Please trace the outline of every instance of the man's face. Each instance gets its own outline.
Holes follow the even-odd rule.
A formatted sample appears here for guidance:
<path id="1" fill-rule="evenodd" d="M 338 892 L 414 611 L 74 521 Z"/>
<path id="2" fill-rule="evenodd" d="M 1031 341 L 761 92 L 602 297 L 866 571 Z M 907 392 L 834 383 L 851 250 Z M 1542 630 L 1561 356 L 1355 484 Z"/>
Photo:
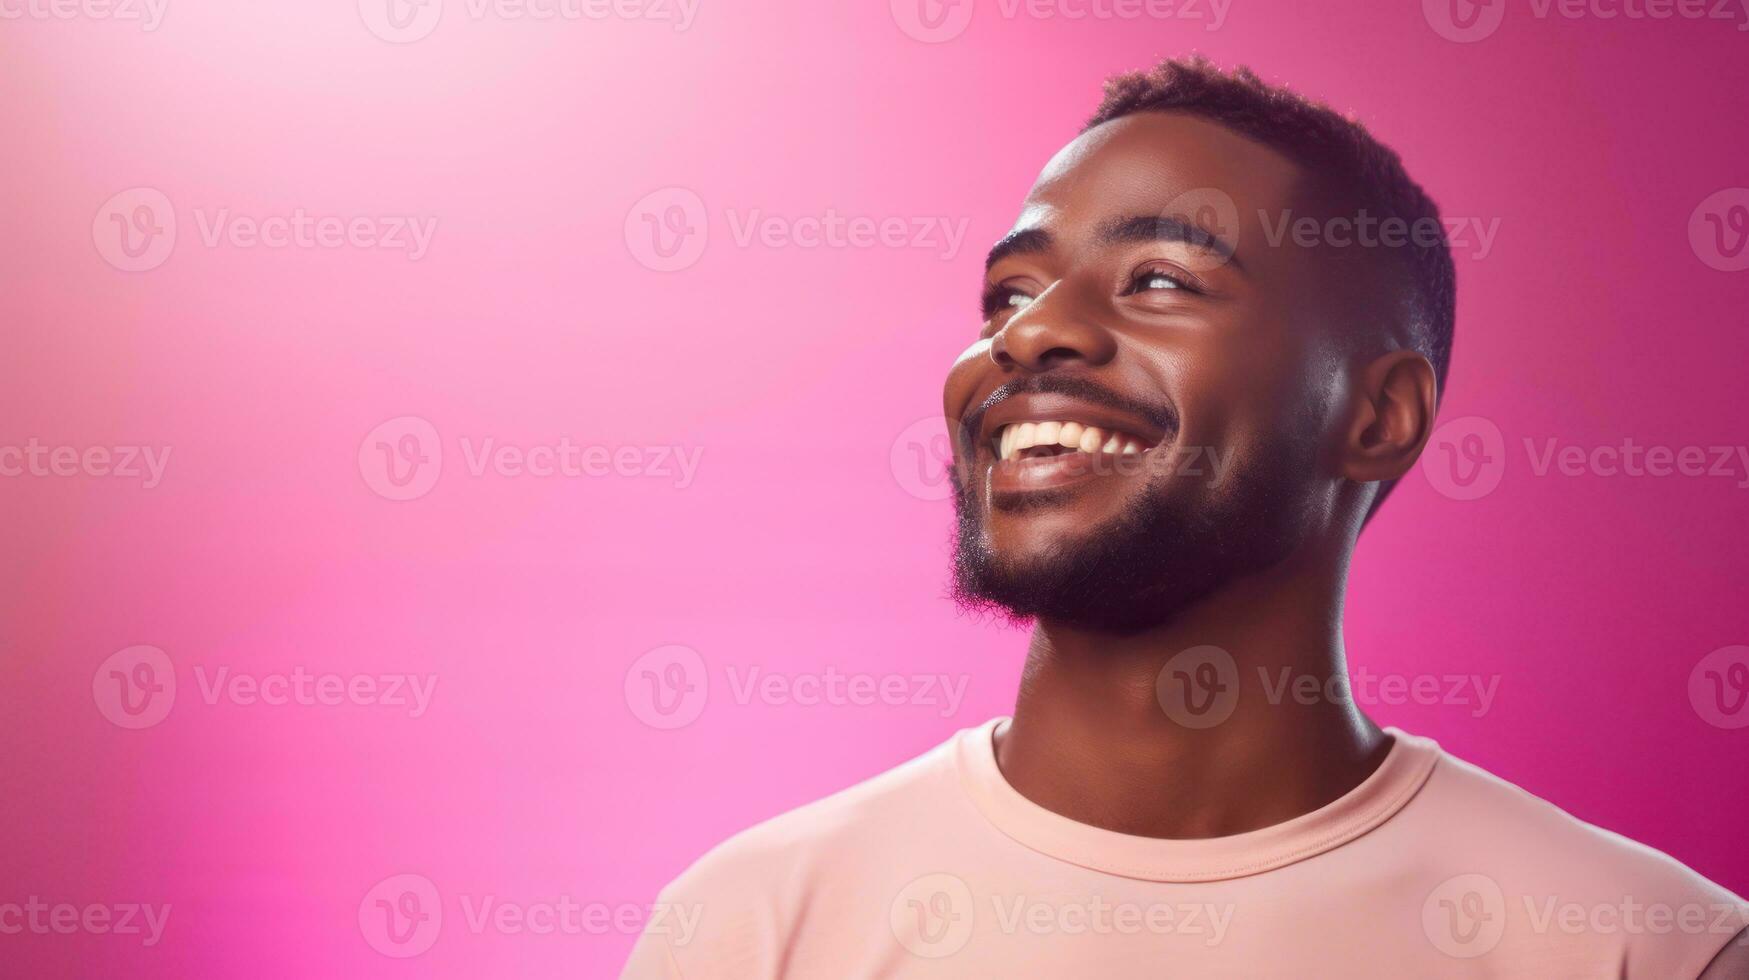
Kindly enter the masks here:
<path id="1" fill-rule="evenodd" d="M 962 421 L 956 436 L 957 585 L 962 601 L 1097 629 L 1127 633 L 1167 621 L 1182 606 L 1233 579 L 1275 565 L 1330 516 L 1336 482 L 1324 449 L 1341 403 L 1340 365 L 1328 312 L 1341 289 L 1328 262 L 1288 241 L 1271 245 L 1268 222 L 1303 213 L 1296 166 L 1286 158 L 1213 122 L 1180 113 L 1140 113 L 1098 126 L 1059 151 L 1032 188 L 1010 235 L 995 247 L 985 281 L 985 323 L 979 339 L 957 361 L 946 380 L 945 415 Z"/>

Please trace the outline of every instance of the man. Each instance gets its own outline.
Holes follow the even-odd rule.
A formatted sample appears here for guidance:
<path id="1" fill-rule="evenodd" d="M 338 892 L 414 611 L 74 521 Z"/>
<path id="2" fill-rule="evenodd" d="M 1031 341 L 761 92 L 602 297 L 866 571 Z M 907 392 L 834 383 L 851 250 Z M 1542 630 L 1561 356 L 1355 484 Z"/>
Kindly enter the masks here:
<path id="1" fill-rule="evenodd" d="M 660 899 L 700 916 L 696 935 L 653 928 L 638 941 L 627 977 L 1535 977 L 1749 977 L 1749 921 L 1742 900 L 1664 855 L 1593 827 L 1405 732 L 1379 728 L 1346 699 L 1284 697 L 1258 678 L 1310 679 L 1321 692 L 1346 675 L 1340 625 L 1347 566 L 1364 521 L 1415 462 L 1429 436 L 1451 349 L 1455 277 L 1434 204 L 1361 126 L 1256 78 L 1192 60 L 1113 80 L 1091 124 L 1049 162 L 987 266 L 981 336 L 950 369 L 944 403 L 956 432 L 957 590 L 964 605 L 1036 622 L 1015 714 L 967 731 L 899 769 L 738 835 L 687 870 Z M 1282 234 L 1308 216 L 1317 234 Z"/>

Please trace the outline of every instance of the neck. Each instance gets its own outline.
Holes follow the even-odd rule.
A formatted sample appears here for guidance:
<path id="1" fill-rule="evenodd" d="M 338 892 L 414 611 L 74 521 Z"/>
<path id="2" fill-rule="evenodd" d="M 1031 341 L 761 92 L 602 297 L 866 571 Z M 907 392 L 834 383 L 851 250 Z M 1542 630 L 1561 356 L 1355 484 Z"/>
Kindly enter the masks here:
<path id="1" fill-rule="evenodd" d="M 1380 764 L 1390 741 L 1347 697 L 1330 697 L 1347 689 L 1340 620 L 1347 562 L 1340 552 L 1334 557 L 1297 558 L 1236 583 L 1183 609 L 1170 623 L 1138 635 L 1112 636 L 1041 620 L 1034 633 L 1013 719 L 997 739 L 997 764 L 1017 791 L 1045 808 L 1086 824 L 1140 836 L 1178 839 L 1224 836 L 1266 827 L 1314 810 L 1349 792 Z"/>

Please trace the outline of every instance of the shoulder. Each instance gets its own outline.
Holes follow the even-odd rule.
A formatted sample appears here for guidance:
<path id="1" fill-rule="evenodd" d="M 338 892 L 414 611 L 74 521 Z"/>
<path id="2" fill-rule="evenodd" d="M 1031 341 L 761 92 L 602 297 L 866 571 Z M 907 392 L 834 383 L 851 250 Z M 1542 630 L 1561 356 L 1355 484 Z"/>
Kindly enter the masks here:
<path id="1" fill-rule="evenodd" d="M 943 807 L 971 806 L 963 800 L 953 753 L 959 734 L 919 756 L 870 779 L 742 831 L 705 853 L 663 889 L 656 904 L 672 911 L 671 921 L 690 928 L 667 934 L 664 953 L 688 976 L 767 976 L 778 972 L 772 959 L 791 946 L 792 934 L 810 911 L 823 915 L 869 891 L 867 884 L 890 872 L 893 854 L 904 852 L 907 837 L 926 821 L 941 819 Z"/>
<path id="2" fill-rule="evenodd" d="M 940 805 L 944 792 L 956 792 L 958 776 L 952 758 L 953 739 L 870 779 L 765 821 L 732 836 L 700 857 L 668 887 L 673 892 L 712 893 L 728 887 L 745 896 L 748 892 L 779 893 L 787 886 L 796 885 L 821 867 L 853 860 L 887 829 L 899 826 Z"/>
<path id="3" fill-rule="evenodd" d="M 1474 908 L 1499 907 L 1506 929 L 1502 945 L 1523 942 L 1541 947 L 1584 946 L 1590 954 L 1607 948 L 1622 976 L 1694 977 L 1749 921 L 1743 899 L 1662 851 L 1581 820 L 1549 802 L 1470 763 L 1443 753 L 1427 784 L 1405 813 L 1421 846 L 1416 848 L 1426 880 L 1434 884 L 1427 901 L 1436 903 L 1443 890 L 1451 908 L 1467 900 Z"/>
<path id="4" fill-rule="evenodd" d="M 1632 887 L 1659 897 L 1733 900 L 1737 897 L 1661 851 L 1585 821 L 1534 794 L 1471 763 L 1443 753 L 1425 791 L 1439 809 L 1438 823 L 1471 854 L 1478 851 L 1516 858 L 1522 881 L 1573 893 L 1600 886 L 1617 891 Z"/>

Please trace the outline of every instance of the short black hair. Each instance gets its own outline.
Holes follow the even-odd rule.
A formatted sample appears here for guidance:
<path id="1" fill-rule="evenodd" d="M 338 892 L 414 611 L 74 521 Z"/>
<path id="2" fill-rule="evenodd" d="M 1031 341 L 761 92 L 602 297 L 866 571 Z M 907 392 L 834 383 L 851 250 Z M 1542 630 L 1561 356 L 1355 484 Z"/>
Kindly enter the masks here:
<path id="1" fill-rule="evenodd" d="M 1403 309 L 1411 345 L 1432 363 L 1441 397 L 1446 387 L 1455 324 L 1455 268 L 1437 205 L 1406 171 L 1397 153 L 1374 138 L 1360 122 L 1285 88 L 1267 83 L 1248 67 L 1225 72 L 1202 56 L 1164 61 L 1150 70 L 1122 74 L 1106 80 L 1103 100 L 1082 131 L 1137 112 L 1158 111 L 1181 112 L 1205 118 L 1276 150 L 1302 167 L 1337 198 L 1382 219 L 1400 219 L 1410 228 L 1438 228 L 1437 244 L 1413 235 L 1405 246 L 1385 249 L 1398 262 L 1398 277 L 1407 289 Z M 1370 518 L 1395 485 L 1395 480 L 1382 483 L 1366 516 Z"/>

